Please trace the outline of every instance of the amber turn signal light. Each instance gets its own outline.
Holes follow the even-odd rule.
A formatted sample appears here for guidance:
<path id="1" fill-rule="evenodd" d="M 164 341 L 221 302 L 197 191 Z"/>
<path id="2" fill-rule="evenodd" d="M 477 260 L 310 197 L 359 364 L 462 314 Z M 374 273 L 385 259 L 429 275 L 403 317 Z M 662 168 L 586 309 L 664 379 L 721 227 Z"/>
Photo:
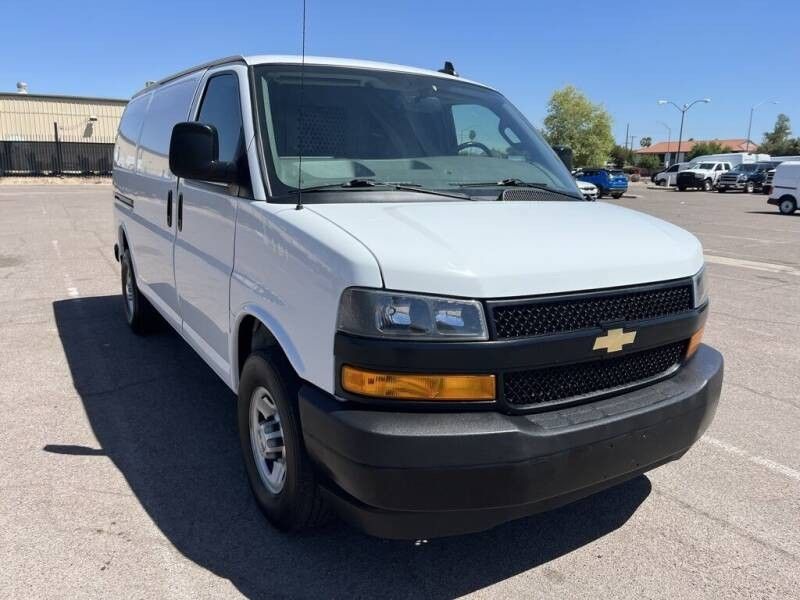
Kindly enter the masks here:
<path id="1" fill-rule="evenodd" d="M 495 375 L 441 375 L 386 373 L 370 371 L 344 365 L 341 375 L 342 388 L 347 392 L 377 398 L 425 401 L 491 401 L 495 399 Z"/>
<path id="2" fill-rule="evenodd" d="M 690 358 L 697 350 L 701 342 L 704 331 L 704 327 L 702 327 L 694 333 L 690 339 L 687 351 L 686 358 Z"/>

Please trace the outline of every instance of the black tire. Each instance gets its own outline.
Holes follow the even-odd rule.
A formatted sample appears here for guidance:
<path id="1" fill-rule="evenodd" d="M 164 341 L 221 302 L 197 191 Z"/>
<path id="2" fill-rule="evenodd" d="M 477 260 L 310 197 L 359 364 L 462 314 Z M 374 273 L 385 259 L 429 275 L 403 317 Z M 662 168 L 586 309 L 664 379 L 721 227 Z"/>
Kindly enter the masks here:
<path id="1" fill-rule="evenodd" d="M 787 195 L 780 198 L 779 203 L 779 210 L 781 214 L 786 215 L 792 215 L 797 209 L 797 201 L 791 196 Z"/>
<path id="2" fill-rule="evenodd" d="M 686 186 L 679 186 L 681 185 L 677 186 L 679 191 L 682 192 L 686 191 Z"/>
<path id="3" fill-rule="evenodd" d="M 667 185 L 667 181 L 663 179 L 661 179 L 655 182 L 657 186 L 661 187 L 665 187 Z"/>
<path id="4" fill-rule="evenodd" d="M 623 194 L 619 193 L 616 193 L 612 194 L 612 196 L 614 199 L 618 199 L 622 197 Z"/>
<path id="5" fill-rule="evenodd" d="M 318 526 L 328 520 L 330 514 L 322 496 L 313 465 L 304 447 L 297 403 L 298 386 L 295 375 L 280 352 L 269 350 L 256 350 L 247 359 L 243 368 L 239 386 L 237 416 L 240 441 L 249 483 L 259 507 L 271 524 L 281 531 L 298 531 Z M 280 490 L 276 492 L 269 489 L 262 479 L 257 466 L 250 431 L 251 404 L 258 389 L 267 389 L 277 409 L 285 454 L 285 477 Z"/>
<path id="6" fill-rule="evenodd" d="M 752 181 L 748 181 L 745 185 L 744 191 L 747 193 L 752 193 L 755 191 L 755 187 L 753 182 Z"/>
<path id="7" fill-rule="evenodd" d="M 599 187 L 598 188 L 597 195 L 597 199 L 601 199 L 604 195 L 604 194 L 603 190 Z"/>
<path id="8" fill-rule="evenodd" d="M 124 249 L 120 257 L 121 273 L 121 283 L 124 312 L 128 325 L 136 335 L 145 335 L 154 329 L 157 319 L 154 309 L 149 302 L 141 293 L 138 287 L 129 249 Z"/>
<path id="9" fill-rule="evenodd" d="M 713 190 L 713 182 L 709 179 L 707 179 L 703 181 L 702 188 L 703 191 L 709 192 Z"/>
<path id="10" fill-rule="evenodd" d="M 726 193 L 727 191 L 727 189 L 725 188 L 717 188 L 717 192 L 720 193 Z"/>

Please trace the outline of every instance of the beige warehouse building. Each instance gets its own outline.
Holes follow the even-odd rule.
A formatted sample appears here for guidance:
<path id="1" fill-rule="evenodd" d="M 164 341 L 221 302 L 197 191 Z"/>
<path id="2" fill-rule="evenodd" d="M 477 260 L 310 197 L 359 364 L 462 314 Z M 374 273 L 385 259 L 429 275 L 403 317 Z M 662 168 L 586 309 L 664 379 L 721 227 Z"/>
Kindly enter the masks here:
<path id="1" fill-rule="evenodd" d="M 28 94 L 24 84 L 18 84 L 18 93 L 0 93 L 0 175 L 109 173 L 111 168 L 111 160 L 117 128 L 128 100 L 57 95 Z"/>

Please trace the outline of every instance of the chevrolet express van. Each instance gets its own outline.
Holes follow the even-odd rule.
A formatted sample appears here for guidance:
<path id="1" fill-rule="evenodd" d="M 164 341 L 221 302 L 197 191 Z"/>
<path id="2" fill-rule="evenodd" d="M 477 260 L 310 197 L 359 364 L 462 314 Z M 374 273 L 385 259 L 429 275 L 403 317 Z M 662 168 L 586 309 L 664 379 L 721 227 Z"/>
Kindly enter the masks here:
<path id="1" fill-rule="evenodd" d="M 696 238 L 671 224 L 614 205 L 585 201 L 567 169 L 523 115 L 498 91 L 445 72 L 359 61 L 279 56 L 230 57 L 165 78 L 134 95 L 121 119 L 114 157 L 114 204 L 125 315 L 134 332 L 145 333 L 160 314 L 238 396 L 238 425 L 246 472 L 258 505 L 277 528 L 294 531 L 319 523 L 332 511 L 372 535 L 416 540 L 477 531 L 584 497 L 682 456 L 708 427 L 718 403 L 723 371 L 721 354 L 700 343 L 709 307 L 702 249 Z"/>
<path id="2" fill-rule="evenodd" d="M 771 189 L 768 204 L 777 206 L 781 214 L 788 215 L 792 215 L 798 208 L 800 200 L 800 161 L 788 161 L 777 164 L 771 183 Z"/>

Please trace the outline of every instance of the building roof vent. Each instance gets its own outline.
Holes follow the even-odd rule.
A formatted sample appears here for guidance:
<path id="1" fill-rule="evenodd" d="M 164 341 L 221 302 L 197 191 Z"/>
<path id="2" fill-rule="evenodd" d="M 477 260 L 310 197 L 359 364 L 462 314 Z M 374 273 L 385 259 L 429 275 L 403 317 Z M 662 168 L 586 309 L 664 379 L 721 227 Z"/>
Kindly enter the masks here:
<path id="1" fill-rule="evenodd" d="M 27 83 L 23 81 L 19 81 L 16 85 L 18 94 L 28 94 L 28 85 Z"/>

